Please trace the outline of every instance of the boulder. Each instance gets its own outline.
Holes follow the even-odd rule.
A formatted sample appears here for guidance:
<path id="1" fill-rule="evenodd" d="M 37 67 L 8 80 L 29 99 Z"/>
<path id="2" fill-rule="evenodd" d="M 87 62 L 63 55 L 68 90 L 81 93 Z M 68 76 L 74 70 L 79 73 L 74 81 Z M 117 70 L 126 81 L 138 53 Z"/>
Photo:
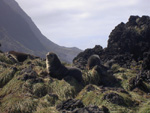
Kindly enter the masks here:
<path id="1" fill-rule="evenodd" d="M 103 98 L 103 99 L 108 101 L 114 104 L 121 105 L 125 106 L 123 105 L 125 105 L 124 98 L 116 93 L 112 92 L 111 93 L 105 94 Z"/>
<path id="2" fill-rule="evenodd" d="M 143 63 L 142 66 L 142 70 L 150 70 L 150 52 L 145 52 L 147 53 L 144 53 Z"/>
<path id="3" fill-rule="evenodd" d="M 67 99 L 69 100 L 64 101 L 56 106 L 56 109 L 59 111 L 63 111 L 64 110 L 69 111 L 73 111 L 77 108 L 83 108 L 84 106 L 82 102 L 80 101 L 82 100 L 71 99 Z"/>
<path id="4" fill-rule="evenodd" d="M 97 45 L 92 49 L 87 49 L 79 54 L 78 56 L 74 58 L 73 63 L 78 67 L 84 70 L 88 61 L 88 58 L 94 54 L 98 55 L 103 63 L 105 63 L 111 60 L 115 60 L 115 63 L 117 63 L 122 66 L 129 68 L 132 60 L 139 61 L 144 59 L 144 53 L 150 51 L 150 17 L 148 16 L 141 16 L 143 17 L 135 16 L 130 16 L 130 17 L 127 23 L 124 23 L 122 22 L 113 29 L 109 36 L 108 43 L 107 47 L 103 49 L 102 47 Z"/>
<path id="5" fill-rule="evenodd" d="M 107 109 L 105 106 L 103 106 L 100 108 L 97 106 L 89 105 L 91 106 L 84 107 L 83 102 L 82 104 L 81 100 L 69 99 L 57 105 L 56 108 L 57 110 L 62 112 L 63 113 L 109 113 L 108 107 Z"/>

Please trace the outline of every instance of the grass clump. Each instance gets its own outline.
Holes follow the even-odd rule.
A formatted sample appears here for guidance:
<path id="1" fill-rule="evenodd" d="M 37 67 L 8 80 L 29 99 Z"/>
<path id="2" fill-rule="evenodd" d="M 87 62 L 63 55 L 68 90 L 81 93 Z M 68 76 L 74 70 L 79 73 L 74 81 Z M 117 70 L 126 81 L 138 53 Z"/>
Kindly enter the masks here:
<path id="1" fill-rule="evenodd" d="M 84 83 L 85 85 L 92 84 L 99 85 L 101 78 L 100 80 L 100 76 L 99 73 L 95 70 L 94 69 L 87 71 L 88 70 L 81 72 L 83 73 L 83 77 Z"/>
<path id="2" fill-rule="evenodd" d="M 133 110 L 134 108 L 134 99 L 133 101 L 129 94 L 127 94 L 119 92 L 112 90 L 106 90 L 106 91 L 102 88 L 99 87 L 95 85 L 90 85 L 92 84 L 88 85 L 80 92 L 76 98 L 79 99 L 81 99 L 85 106 L 93 105 L 102 106 L 108 106 L 106 107 L 110 110 L 109 111 L 113 113 L 113 112 L 120 113 L 128 113 L 128 112 Z M 121 96 L 122 97 L 125 104 L 123 105 L 113 104 L 115 103 L 109 102 L 110 101 L 104 99 L 104 95 L 108 94 L 111 93 L 115 93 Z"/>
<path id="3" fill-rule="evenodd" d="M 65 81 L 64 79 L 60 80 L 54 79 L 52 83 L 48 83 L 49 90 L 50 94 L 51 92 L 57 95 L 58 95 L 58 96 L 60 100 L 65 100 L 70 98 L 74 98 L 82 88 L 82 84 L 81 86 L 73 77 L 68 77 L 68 79 L 67 77 Z"/>
<path id="4" fill-rule="evenodd" d="M 150 101 L 149 101 L 145 103 L 141 106 L 140 105 L 139 112 L 140 113 L 150 113 Z"/>
<path id="5" fill-rule="evenodd" d="M 46 95 L 47 93 L 47 89 L 44 83 L 37 83 L 33 85 L 33 94 L 38 97 L 42 97 Z"/>
<path id="6" fill-rule="evenodd" d="M 7 99 L 3 102 L 1 106 L 3 107 L 1 107 L 3 112 L 16 113 L 31 113 L 36 110 L 37 105 L 37 101 L 32 99 L 33 98 L 28 98 L 20 96 L 15 96 L 15 95 L 7 97 Z"/>
<path id="7" fill-rule="evenodd" d="M 15 71 L 13 69 L 7 68 L 5 70 L 0 73 L 0 88 L 1 88 L 5 85 L 14 77 Z"/>

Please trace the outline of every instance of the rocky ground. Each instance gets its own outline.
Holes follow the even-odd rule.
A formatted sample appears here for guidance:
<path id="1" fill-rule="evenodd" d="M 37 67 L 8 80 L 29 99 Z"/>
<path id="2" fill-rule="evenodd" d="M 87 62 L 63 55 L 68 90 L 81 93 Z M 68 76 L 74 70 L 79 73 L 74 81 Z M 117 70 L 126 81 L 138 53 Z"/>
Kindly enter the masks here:
<path id="1" fill-rule="evenodd" d="M 60 113 L 58 112 L 67 113 L 150 113 L 150 18 L 147 16 L 139 17 L 135 16 L 131 16 L 126 24 L 124 23 L 119 24 L 110 34 L 107 47 L 103 49 L 102 47 L 97 45 L 92 49 L 88 49 L 78 55 L 74 60 L 74 65 L 81 69 L 83 79 L 82 83 L 78 81 L 73 77 L 71 75 L 67 76 L 61 75 L 64 77 L 60 79 L 55 78 L 48 74 L 47 69 L 46 60 L 31 55 L 23 54 L 23 55 L 27 56 L 25 59 L 20 61 L 20 56 L 18 57 L 9 53 L 0 52 L 0 113 Z M 70 66 L 67 64 L 63 63 L 64 66 Z M 91 58 L 92 54 L 95 56 Z"/>

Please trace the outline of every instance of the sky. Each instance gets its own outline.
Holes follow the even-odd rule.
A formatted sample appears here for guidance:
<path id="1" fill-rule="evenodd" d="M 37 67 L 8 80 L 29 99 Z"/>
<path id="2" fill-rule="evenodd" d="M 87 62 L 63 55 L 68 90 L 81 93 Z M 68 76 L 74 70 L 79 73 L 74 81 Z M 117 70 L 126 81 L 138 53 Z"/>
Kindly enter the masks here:
<path id="1" fill-rule="evenodd" d="M 92 48 L 96 45 L 100 45 L 104 47 L 108 46 L 107 45 L 107 41 L 111 32 L 118 24 L 122 22 L 126 23 L 127 22 L 130 15 L 140 15 L 138 16 L 146 15 L 150 16 L 150 0 L 16 0 L 21 7 L 31 18 L 38 28 L 39 28 L 43 35 L 44 35 L 49 39 L 55 43 L 61 46 L 72 47 L 77 47 L 83 50 L 87 48 Z"/>

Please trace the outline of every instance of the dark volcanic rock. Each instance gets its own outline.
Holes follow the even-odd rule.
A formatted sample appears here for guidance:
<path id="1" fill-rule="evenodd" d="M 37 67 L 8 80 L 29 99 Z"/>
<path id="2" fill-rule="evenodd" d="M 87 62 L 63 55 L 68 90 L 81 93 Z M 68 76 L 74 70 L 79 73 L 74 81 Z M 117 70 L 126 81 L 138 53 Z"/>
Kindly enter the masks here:
<path id="1" fill-rule="evenodd" d="M 129 89 L 132 90 L 135 88 L 143 85 L 142 79 L 139 79 L 141 78 L 137 76 L 135 77 L 131 77 L 133 78 L 129 79 Z"/>
<path id="2" fill-rule="evenodd" d="M 115 63 L 117 63 L 122 66 L 129 67 L 130 63 L 132 60 L 139 61 L 144 59 L 144 53 L 150 51 L 150 17 L 146 16 L 138 17 L 140 16 L 130 16 L 130 17 L 127 23 L 121 23 L 115 27 L 115 29 L 110 33 L 107 47 L 104 49 L 100 46 L 96 46 L 95 48 L 91 49 L 87 49 L 83 52 L 78 55 L 73 61 L 74 65 L 82 69 L 84 69 L 87 63 L 88 58 L 92 55 L 95 54 L 99 55 L 100 59 L 105 63 L 113 59 Z M 110 66 L 108 65 L 107 65 L 108 67 Z"/>
<path id="3" fill-rule="evenodd" d="M 103 98 L 104 100 L 108 100 L 110 102 L 114 104 L 121 105 L 125 105 L 125 103 L 123 97 L 119 95 L 116 93 L 110 92 L 112 93 L 105 94 Z"/>
<path id="4" fill-rule="evenodd" d="M 102 106 L 102 108 L 97 107 L 99 106 L 86 106 L 88 107 L 81 108 L 74 111 L 73 113 L 109 113 L 109 109 L 104 106 Z"/>
<path id="5" fill-rule="evenodd" d="M 105 106 L 103 106 L 100 108 L 97 106 L 91 106 L 93 105 L 85 107 L 84 108 L 83 102 L 82 104 L 81 100 L 69 99 L 65 101 L 56 106 L 56 108 L 57 110 L 62 112 L 63 113 L 109 113 L 108 107 L 107 109 Z"/>
<path id="6" fill-rule="evenodd" d="M 142 67 L 143 70 L 150 70 L 150 52 L 148 53 L 144 53 L 144 57 Z"/>
<path id="7" fill-rule="evenodd" d="M 69 99 L 57 105 L 56 108 L 58 111 L 67 110 L 68 111 L 72 111 L 76 109 L 77 108 L 83 108 L 84 106 L 82 102 L 80 101 L 82 100 Z"/>
<path id="8" fill-rule="evenodd" d="M 127 53 L 132 54 L 134 59 L 137 60 L 142 59 L 143 57 L 143 53 L 149 50 L 150 50 L 150 18 L 147 16 L 137 17 L 139 16 L 131 16 L 126 24 L 122 23 L 117 26 L 111 33 L 109 37 L 107 50 L 112 53 L 113 51 L 114 53 L 112 54 L 123 54 Z"/>

